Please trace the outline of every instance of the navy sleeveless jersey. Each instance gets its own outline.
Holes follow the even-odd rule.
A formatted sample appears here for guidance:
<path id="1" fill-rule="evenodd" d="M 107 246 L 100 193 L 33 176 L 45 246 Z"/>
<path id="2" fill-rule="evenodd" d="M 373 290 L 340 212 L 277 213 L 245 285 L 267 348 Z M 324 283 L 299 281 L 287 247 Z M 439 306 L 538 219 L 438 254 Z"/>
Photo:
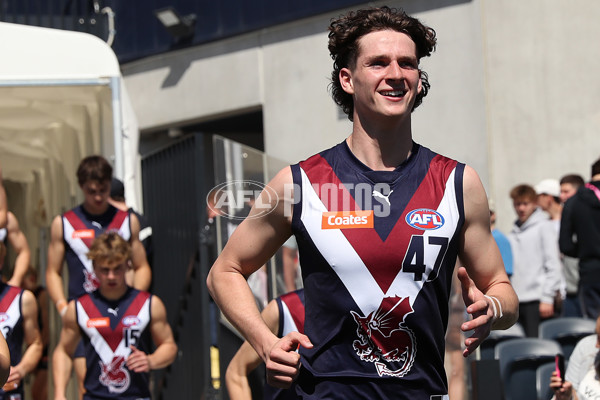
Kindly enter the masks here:
<path id="1" fill-rule="evenodd" d="M 291 332 L 297 332 L 304 333 L 304 316 L 305 312 L 304 305 L 304 290 L 300 289 L 295 291 L 284 294 L 276 299 L 279 313 L 279 324 L 277 336 L 281 338 Z M 279 389 L 266 384 L 264 387 L 264 400 L 295 400 L 298 398 L 295 391 L 295 384 L 288 389 Z"/>
<path id="2" fill-rule="evenodd" d="M 24 334 L 22 312 L 22 299 L 23 289 L 5 284 L 0 282 L 0 328 L 6 340 L 10 353 L 10 366 L 16 366 L 21 361 L 23 349 Z M 16 398 L 23 393 L 23 380 L 17 389 L 6 392 L 0 388 L 0 400 L 9 400 L 12 398 Z"/>
<path id="3" fill-rule="evenodd" d="M 458 236 L 464 222 L 462 179 L 465 166 L 414 143 L 410 157 L 393 171 L 373 171 L 358 160 L 344 142 L 292 166 L 295 201 L 291 228 L 297 240 L 302 267 L 306 306 L 305 332 L 315 346 L 311 349 L 301 349 L 303 370 L 299 382 L 304 398 L 352 398 L 447 399 L 447 384 L 443 361 L 445 333 L 448 319 L 448 303 L 453 271 L 458 251 Z M 324 380 L 343 383 L 328 385 L 327 392 L 320 393 L 314 383 Z"/>
<path id="4" fill-rule="evenodd" d="M 107 231 L 116 230 L 125 240 L 129 240 L 131 236 L 129 212 L 119 210 L 112 206 L 103 214 L 96 216 L 86 213 L 84 208 L 80 205 L 62 215 L 63 231 L 63 236 L 65 244 L 65 257 L 69 273 L 68 296 L 69 300 L 73 299 L 97 289 L 98 281 L 94 273 L 92 263 L 86 256 L 95 237 Z"/>
<path id="5" fill-rule="evenodd" d="M 84 384 L 86 391 L 85 399 L 130 399 L 149 398 L 149 374 L 130 371 L 125 365 L 127 358 L 131 352 L 129 346 L 133 345 L 146 353 L 151 353 L 151 336 L 148 328 L 151 320 L 150 304 L 151 296 L 148 292 L 139 291 L 129 287 L 127 293 L 120 299 L 116 301 L 110 301 L 101 296 L 98 291 L 84 295 L 78 298 L 76 303 L 77 321 L 82 333 L 82 339 L 85 351 L 87 368 Z"/>

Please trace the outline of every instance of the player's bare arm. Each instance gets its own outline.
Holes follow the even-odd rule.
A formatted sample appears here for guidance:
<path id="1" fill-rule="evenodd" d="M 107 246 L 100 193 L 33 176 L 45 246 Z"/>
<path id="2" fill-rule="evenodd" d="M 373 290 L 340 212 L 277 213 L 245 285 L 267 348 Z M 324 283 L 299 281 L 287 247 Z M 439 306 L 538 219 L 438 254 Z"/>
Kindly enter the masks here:
<path id="1" fill-rule="evenodd" d="M 292 185 L 292 170 L 286 166 L 269 184 L 270 188 L 277 193 L 280 200 L 276 202 L 263 191 L 249 215 L 236 229 L 210 271 L 207 281 L 208 288 L 213 298 L 228 319 L 243 335 L 251 344 L 264 361 L 267 368 L 267 375 L 288 386 L 296 375 L 299 364 L 299 355 L 294 351 L 299 344 L 306 347 L 312 346 L 307 337 L 298 333 L 279 339 L 274 335 L 262 319 L 251 291 L 246 281 L 247 277 L 267 262 L 270 258 L 291 234 L 291 202 L 284 201 L 284 196 L 290 196 L 290 190 L 284 190 Z M 264 215 L 264 210 L 256 211 L 256 204 L 270 205 L 274 211 Z M 259 212 L 263 215 L 253 219 Z"/>
<path id="2" fill-rule="evenodd" d="M 148 372 L 151 370 L 164 368 L 171 364 L 175 359 L 177 354 L 177 346 L 174 340 L 171 328 L 167 320 L 166 310 L 163 302 L 157 296 L 152 296 L 151 303 L 151 323 L 150 330 L 153 341 L 156 346 L 156 350 L 151 354 L 147 354 L 130 345 L 132 352 L 129 356 L 126 363 L 127 368 L 135 372 Z"/>
<path id="3" fill-rule="evenodd" d="M 471 168 L 467 166 L 464 172 L 463 184 L 465 219 L 460 247 L 460 259 L 465 268 L 459 268 L 458 273 L 462 288 L 464 301 L 468 312 L 473 316 L 472 320 L 464 323 L 461 328 L 464 331 L 475 330 L 474 334 L 465 340 L 466 347 L 465 356 L 474 351 L 489 334 L 491 329 L 507 329 L 515 323 L 518 317 L 518 299 L 511 285 L 504 268 L 500 253 L 491 233 L 488 203 L 484 188 L 476 172 Z"/>
<path id="4" fill-rule="evenodd" d="M 0 385 L 4 385 L 9 375 L 10 369 L 10 354 L 8 346 L 5 339 L 3 335 L 0 335 Z"/>
<path id="5" fill-rule="evenodd" d="M 13 273 L 11 278 L 7 283 L 10 285 L 19 287 L 20 286 L 30 264 L 31 256 L 30 249 L 26 238 L 20 228 L 17 218 L 9 211 L 7 214 L 8 218 L 7 223 L 7 237 L 9 242 L 17 255 L 15 260 Z"/>
<path id="6" fill-rule="evenodd" d="M 48 249 L 47 257 L 46 284 L 49 296 L 55 305 L 57 310 L 62 317 L 66 311 L 67 303 L 63 287 L 62 271 L 65 254 L 65 247 L 63 239 L 63 229 L 61 215 L 55 217 L 51 224 L 50 235 L 50 241 Z"/>
<path id="7" fill-rule="evenodd" d="M 27 347 L 20 362 L 15 366 L 11 367 L 10 374 L 5 387 L 6 390 L 13 390 L 22 384 L 22 379 L 36 367 L 42 355 L 42 344 L 41 337 L 37 321 L 38 313 L 38 309 L 36 299 L 32 292 L 25 290 L 22 296 L 22 311 L 24 338 Z M 12 383 L 13 387 L 9 387 Z"/>
<path id="8" fill-rule="evenodd" d="M 147 260 L 145 250 L 139 239 L 140 224 L 136 215 L 130 212 L 131 224 L 131 237 L 130 241 L 132 250 L 132 261 L 134 272 L 133 283 L 133 287 L 139 290 L 145 291 L 149 289 L 152 277 L 151 269 Z"/>
<path id="9" fill-rule="evenodd" d="M 66 312 L 63 318 L 63 328 L 62 328 L 59 342 L 54 351 L 52 357 L 52 369 L 55 392 L 55 400 L 66 400 L 65 390 L 71 375 L 72 365 L 72 357 L 74 353 L 81 336 L 76 320 L 75 301 L 72 301 L 68 304 Z"/>
<path id="10" fill-rule="evenodd" d="M 258 367 L 262 362 L 262 360 L 251 345 L 245 340 L 230 362 L 226 371 L 225 380 L 229 396 L 231 400 L 252 400 L 251 391 L 248 379 L 248 374 Z M 261 313 L 263 319 L 273 334 L 277 334 L 279 323 L 279 311 L 276 300 L 271 300 Z"/>

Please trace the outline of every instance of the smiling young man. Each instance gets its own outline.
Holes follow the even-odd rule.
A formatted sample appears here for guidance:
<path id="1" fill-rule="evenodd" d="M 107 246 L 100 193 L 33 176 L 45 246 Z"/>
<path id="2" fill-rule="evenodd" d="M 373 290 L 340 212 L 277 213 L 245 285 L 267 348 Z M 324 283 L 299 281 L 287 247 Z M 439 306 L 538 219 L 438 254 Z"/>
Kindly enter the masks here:
<path id="1" fill-rule="evenodd" d="M 104 157 L 97 155 L 85 157 L 80 163 L 77 172 L 78 183 L 84 195 L 83 203 L 69 211 L 54 218 L 51 226 L 46 277 L 46 284 L 49 295 L 61 316 L 66 312 L 67 302 L 84 294 L 93 292 L 98 286 L 98 281 L 94 273 L 92 263 L 86 256 L 89 248 L 95 237 L 106 231 L 114 230 L 131 243 L 134 274 L 133 286 L 140 290 L 148 290 L 151 279 L 151 271 L 147 261 L 144 249 L 139 239 L 139 222 L 136 216 L 126 211 L 121 211 L 108 203 L 112 174 L 112 167 Z M 75 369 L 82 389 L 82 378 L 86 371 L 81 347 L 76 354 Z M 63 289 L 62 269 L 65 259 L 68 267 L 68 292 L 66 298 Z"/>
<path id="2" fill-rule="evenodd" d="M 125 400 L 150 400 L 149 371 L 166 367 L 175 360 L 177 349 L 167 317 L 165 306 L 159 298 L 147 292 L 134 289 L 127 285 L 125 276 L 131 265 L 132 250 L 129 243 L 114 231 L 99 235 L 91 246 L 87 256 L 93 261 L 93 267 L 99 283 L 98 290 L 81 296 L 69 303 L 64 318 L 60 341 L 53 354 L 53 373 L 55 388 L 55 399 L 66 399 L 65 390 L 71 371 L 68 359 L 73 356 L 78 342 L 82 338 L 86 363 L 85 388 L 84 400 L 93 400 L 114 398 Z M 152 342 L 157 347 L 151 352 Z"/>
<path id="3" fill-rule="evenodd" d="M 473 352 L 493 329 L 506 329 L 516 321 L 518 300 L 510 284 L 490 229 L 487 196 L 474 169 L 435 153 L 412 141 L 411 111 L 420 104 L 429 89 L 428 77 L 419 67 L 419 60 L 432 52 L 436 42 L 434 31 L 401 11 L 384 7 L 355 11 L 331 21 L 328 46 L 334 62 L 331 85 L 333 98 L 353 122 L 352 132 L 344 142 L 283 170 L 268 184 L 283 200 L 273 204 L 273 212 L 258 217 L 255 209 L 234 232 L 210 272 L 207 283 L 215 301 L 266 363 L 268 381 L 274 386 L 287 387 L 296 378 L 298 398 L 323 399 L 375 398 L 414 399 L 448 399 L 448 387 L 444 369 L 444 337 L 446 330 L 451 281 L 457 258 L 467 267 L 458 269 L 464 303 L 474 319 L 460 325 L 463 331 L 475 330 L 465 341 L 464 356 Z M 260 317 L 245 279 L 271 256 L 292 233 L 298 242 L 305 293 L 305 334 L 291 333 L 280 339 L 273 335 Z M 337 216 L 367 219 L 367 223 L 335 224 Z M 268 204 L 267 196 L 261 196 L 261 204 Z"/>

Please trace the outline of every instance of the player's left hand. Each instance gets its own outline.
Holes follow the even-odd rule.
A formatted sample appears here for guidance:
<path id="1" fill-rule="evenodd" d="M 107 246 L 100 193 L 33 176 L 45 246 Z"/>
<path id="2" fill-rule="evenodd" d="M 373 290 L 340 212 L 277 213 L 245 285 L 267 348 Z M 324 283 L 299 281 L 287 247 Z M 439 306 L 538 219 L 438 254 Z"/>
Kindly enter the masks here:
<path id="1" fill-rule="evenodd" d="M 11 366 L 9 376 L 5 384 L 2 388 L 5 392 L 14 390 L 18 388 L 23 377 L 23 375 L 19 369 L 13 366 Z"/>
<path id="2" fill-rule="evenodd" d="M 147 354 L 138 349 L 134 346 L 130 344 L 131 353 L 127 359 L 126 364 L 127 368 L 132 371 L 137 373 L 142 372 L 148 372 L 152 369 Z"/>
<path id="3" fill-rule="evenodd" d="M 484 295 L 476 286 L 464 267 L 460 267 L 456 273 L 461 283 L 462 293 L 467 312 L 472 315 L 472 320 L 466 322 L 461 325 L 462 332 L 474 331 L 472 335 L 465 339 L 465 348 L 462 355 L 466 357 L 475 351 L 476 348 L 489 336 L 494 318 L 494 312 L 488 300 Z"/>

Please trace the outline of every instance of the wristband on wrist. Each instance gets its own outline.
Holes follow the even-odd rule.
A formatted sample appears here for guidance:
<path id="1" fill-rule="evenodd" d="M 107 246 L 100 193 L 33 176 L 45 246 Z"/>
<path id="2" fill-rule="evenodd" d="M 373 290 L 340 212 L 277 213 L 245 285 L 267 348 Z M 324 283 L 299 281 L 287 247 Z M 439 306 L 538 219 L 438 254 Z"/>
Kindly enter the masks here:
<path id="1" fill-rule="evenodd" d="M 65 299 L 61 299 L 56 302 L 56 307 L 61 317 L 64 316 L 66 312 L 68 307 L 67 303 Z"/>
<path id="2" fill-rule="evenodd" d="M 493 296 L 483 295 L 491 301 L 494 313 L 494 319 L 498 319 L 503 317 L 502 307 L 500 301 L 495 297 Z M 498 306 L 497 308 L 496 304 L 497 302 Z"/>

